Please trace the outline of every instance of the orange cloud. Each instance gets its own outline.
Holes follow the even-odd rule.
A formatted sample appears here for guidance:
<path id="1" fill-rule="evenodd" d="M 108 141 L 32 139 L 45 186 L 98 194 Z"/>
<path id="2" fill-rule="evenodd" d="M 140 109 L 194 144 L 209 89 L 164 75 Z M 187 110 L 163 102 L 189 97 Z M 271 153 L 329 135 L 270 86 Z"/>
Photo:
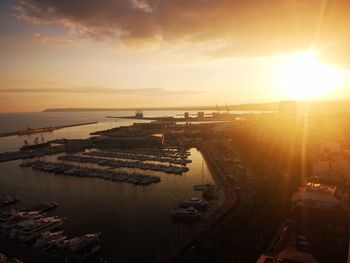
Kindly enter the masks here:
<path id="1" fill-rule="evenodd" d="M 69 30 L 69 32 L 80 36 L 97 38 L 114 37 L 121 40 L 125 45 L 140 46 L 146 43 L 163 41 L 168 43 L 187 42 L 226 41 L 227 46 L 217 50 L 217 55 L 242 56 L 262 55 L 280 52 L 288 52 L 311 47 L 321 48 L 324 53 L 325 58 L 340 63 L 349 62 L 349 53 L 342 47 L 350 45 L 350 17 L 347 12 L 350 8 L 350 0 L 331 0 L 327 1 L 313 0 L 249 0 L 199 0 L 195 1 L 183 0 L 132 0 L 77 0 L 73 1 L 65 0 L 23 0 L 18 2 L 15 9 L 18 17 L 36 24 L 60 24 Z"/>

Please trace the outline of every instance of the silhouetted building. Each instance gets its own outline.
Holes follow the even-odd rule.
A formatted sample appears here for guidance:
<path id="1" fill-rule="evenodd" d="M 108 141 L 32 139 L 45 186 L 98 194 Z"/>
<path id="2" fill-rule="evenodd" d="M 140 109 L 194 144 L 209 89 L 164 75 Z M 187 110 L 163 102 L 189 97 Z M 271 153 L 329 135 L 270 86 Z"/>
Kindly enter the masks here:
<path id="1" fill-rule="evenodd" d="M 184 116 L 185 119 L 189 119 L 189 114 L 190 113 L 186 112 L 185 111 Z"/>
<path id="2" fill-rule="evenodd" d="M 204 118 L 205 115 L 204 112 L 198 112 L 197 115 L 198 118 Z"/>
<path id="3" fill-rule="evenodd" d="M 138 118 L 143 118 L 144 116 L 142 111 L 138 110 L 137 112 L 136 110 L 135 117 Z"/>

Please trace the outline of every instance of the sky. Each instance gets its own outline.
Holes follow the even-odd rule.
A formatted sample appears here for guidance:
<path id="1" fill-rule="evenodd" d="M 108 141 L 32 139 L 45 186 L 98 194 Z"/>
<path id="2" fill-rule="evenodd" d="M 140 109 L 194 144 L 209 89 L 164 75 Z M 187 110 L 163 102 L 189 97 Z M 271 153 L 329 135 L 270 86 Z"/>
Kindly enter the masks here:
<path id="1" fill-rule="evenodd" d="M 195 0 L 74 0 L 0 0 L 0 112 L 40 111 L 46 108 L 85 107 L 99 108 L 193 106 L 266 102 L 288 99 L 350 99 L 350 26 L 350 1 L 342 0 Z"/>

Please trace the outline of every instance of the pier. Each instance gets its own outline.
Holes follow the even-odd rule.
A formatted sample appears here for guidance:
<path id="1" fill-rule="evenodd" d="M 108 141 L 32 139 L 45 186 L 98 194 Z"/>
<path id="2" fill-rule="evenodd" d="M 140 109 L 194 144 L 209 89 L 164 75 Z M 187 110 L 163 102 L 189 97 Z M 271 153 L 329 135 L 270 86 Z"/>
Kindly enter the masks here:
<path id="1" fill-rule="evenodd" d="M 0 137 L 19 136 L 34 134 L 40 133 L 53 132 L 53 131 L 65 128 L 81 126 L 88 125 L 96 124 L 99 122 L 88 122 L 84 123 L 81 123 L 68 125 L 56 126 L 51 127 L 33 128 L 29 128 L 25 130 L 21 130 L 12 132 L 0 133 Z"/>

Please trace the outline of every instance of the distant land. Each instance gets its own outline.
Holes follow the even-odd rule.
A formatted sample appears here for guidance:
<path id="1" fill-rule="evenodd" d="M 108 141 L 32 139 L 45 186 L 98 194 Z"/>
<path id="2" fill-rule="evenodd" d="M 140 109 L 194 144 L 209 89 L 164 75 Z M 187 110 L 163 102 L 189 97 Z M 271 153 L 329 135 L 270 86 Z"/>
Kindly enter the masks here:
<path id="1" fill-rule="evenodd" d="M 208 110 L 214 111 L 218 110 L 223 111 L 227 110 L 232 111 L 278 111 L 279 107 L 279 102 L 270 102 L 266 103 L 250 103 L 234 105 L 224 105 L 198 106 L 176 107 L 141 107 L 119 108 L 52 108 L 46 109 L 42 112 L 73 112 L 96 111 L 130 111 L 145 110 L 149 111 L 170 110 L 179 110 L 184 111 L 197 110 L 195 111 Z M 308 109 L 310 113 L 313 112 L 323 113 L 332 112 L 345 112 L 350 113 L 350 100 L 335 100 L 333 101 L 300 101 L 299 104 L 301 108 Z"/>
<path id="2" fill-rule="evenodd" d="M 278 102 L 273 102 L 269 103 L 265 103 L 243 104 L 235 105 L 201 106 L 176 107 L 147 107 L 115 108 L 52 108 L 46 109 L 42 112 L 69 112 L 90 111 L 127 111 L 146 110 L 150 111 L 167 110 L 211 110 L 215 111 L 218 109 L 222 111 L 228 109 L 231 111 L 274 111 L 278 110 Z"/>

